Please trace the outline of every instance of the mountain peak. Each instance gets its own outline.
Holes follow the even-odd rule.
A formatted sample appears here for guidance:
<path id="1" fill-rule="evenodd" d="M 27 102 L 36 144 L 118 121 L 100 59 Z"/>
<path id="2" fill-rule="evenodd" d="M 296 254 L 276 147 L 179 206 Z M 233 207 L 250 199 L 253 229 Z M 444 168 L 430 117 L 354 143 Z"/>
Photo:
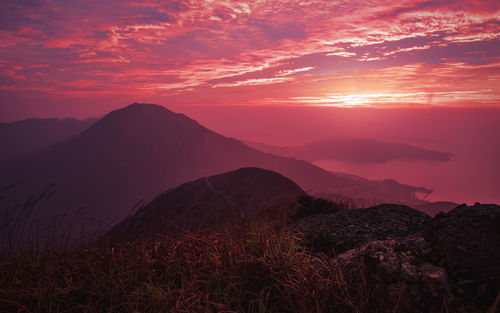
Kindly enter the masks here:
<path id="1" fill-rule="evenodd" d="M 179 135 L 186 132 L 190 133 L 205 130 L 199 123 L 180 113 L 176 113 L 160 105 L 143 103 L 134 103 L 111 112 L 105 116 L 87 131 L 87 133 L 95 133 L 99 136 L 106 134 L 115 133 L 116 136 L 122 137 L 127 134 L 139 139 L 143 136 L 143 139 L 152 136 L 172 136 Z"/>
<path id="2" fill-rule="evenodd" d="M 127 116 L 133 117 L 142 116 L 154 117 L 152 116 L 158 115 L 158 117 L 182 117 L 191 120 L 183 114 L 174 112 L 168 109 L 163 106 L 155 104 L 143 103 L 133 103 L 129 105 L 113 111 L 106 115 L 105 118 L 109 116 L 118 116 L 122 117 Z"/>
<path id="3" fill-rule="evenodd" d="M 160 105 L 156 104 L 146 103 L 141 103 L 135 102 L 131 104 L 120 109 L 125 110 L 165 110 L 173 113 L 173 112 Z"/>

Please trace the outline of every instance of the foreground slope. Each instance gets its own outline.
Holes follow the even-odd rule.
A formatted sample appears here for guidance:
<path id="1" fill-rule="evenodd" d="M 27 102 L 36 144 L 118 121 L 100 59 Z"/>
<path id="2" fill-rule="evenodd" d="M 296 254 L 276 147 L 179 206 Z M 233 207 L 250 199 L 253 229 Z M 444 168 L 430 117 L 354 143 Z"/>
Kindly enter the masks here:
<path id="1" fill-rule="evenodd" d="M 79 135 L 49 147 L 26 160 L 6 164 L 0 171 L 0 182 L 2 186 L 19 181 L 23 183 L 8 190 L 3 203 L 11 207 L 16 203 L 21 203 L 33 195 L 40 193 L 48 184 L 55 183 L 55 193 L 44 205 L 43 218 L 61 214 L 71 215 L 80 208 L 85 208 L 83 215 L 97 219 L 120 219 L 128 215 L 135 204 L 142 200 L 148 201 L 161 192 L 192 180 L 244 167 L 250 166 L 273 170 L 293 180 L 306 191 L 336 193 L 365 199 L 371 202 L 381 201 L 410 203 L 415 201 L 414 192 L 428 192 L 427 189 L 402 185 L 392 180 L 372 181 L 351 175 L 328 172 L 305 161 L 271 155 L 249 147 L 237 140 L 220 135 L 206 128 L 184 115 L 175 113 L 157 105 L 136 103 L 110 113 Z"/>

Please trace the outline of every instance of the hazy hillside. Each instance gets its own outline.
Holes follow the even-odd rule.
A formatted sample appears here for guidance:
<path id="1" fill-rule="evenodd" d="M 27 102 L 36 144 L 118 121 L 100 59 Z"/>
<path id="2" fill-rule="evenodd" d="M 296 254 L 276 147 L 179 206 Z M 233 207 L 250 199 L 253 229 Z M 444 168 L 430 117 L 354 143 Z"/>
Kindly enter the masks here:
<path id="1" fill-rule="evenodd" d="M 133 104 L 127 107 L 111 112 L 79 135 L 53 145 L 24 160 L 4 164 L 0 172 L 0 182 L 2 186 L 18 181 L 23 183 L 8 191 L 3 201 L 3 207 L 26 201 L 30 196 L 38 194 L 49 184 L 56 183 L 56 192 L 44 205 L 43 217 L 65 214 L 69 215 L 81 208 L 85 208 L 84 216 L 95 218 L 120 219 L 129 214 L 132 207 L 141 200 L 148 201 L 161 192 L 191 180 L 249 166 L 271 169 L 293 180 L 306 191 L 334 193 L 366 199 L 371 202 L 415 202 L 414 192 L 428 192 L 427 189 L 402 185 L 393 180 L 372 181 L 351 175 L 328 172 L 307 162 L 264 153 L 249 147 L 235 139 L 224 137 L 206 128 L 184 115 L 174 113 L 161 106 L 148 104 Z"/>
<path id="2" fill-rule="evenodd" d="M 433 151 L 402 143 L 391 143 L 373 139 L 333 139 L 333 138 L 294 147 L 283 147 L 245 141 L 246 144 L 262 151 L 278 155 L 292 157 L 309 161 L 328 160 L 328 159 L 348 162 L 361 163 L 384 163 L 394 160 L 426 160 L 442 162 L 449 162 L 453 154 L 446 152 Z"/>
<path id="3" fill-rule="evenodd" d="M 32 118 L 10 123 L 0 123 L 0 145 L 3 149 L 0 149 L 0 161 L 22 157 L 26 156 L 61 141 L 77 135 L 92 125 L 97 119 L 78 120 L 73 118 L 57 119 L 59 118 L 43 119 Z"/>

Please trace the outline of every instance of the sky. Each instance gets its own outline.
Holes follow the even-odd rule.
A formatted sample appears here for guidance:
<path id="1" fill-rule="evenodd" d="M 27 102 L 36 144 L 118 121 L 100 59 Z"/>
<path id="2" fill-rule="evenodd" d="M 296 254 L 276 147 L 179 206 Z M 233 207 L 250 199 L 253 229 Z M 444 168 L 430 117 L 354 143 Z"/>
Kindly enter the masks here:
<path id="1" fill-rule="evenodd" d="M 0 0 L 0 123 L 32 117 L 97 117 L 134 102 L 156 103 L 186 114 L 208 127 L 228 136 L 280 145 L 298 144 L 336 136 L 358 136 L 413 144 L 421 147 L 454 153 L 457 158 L 446 164 L 391 164 L 375 167 L 361 167 L 352 164 L 320 163 L 324 168 L 348 172 L 373 179 L 396 178 L 401 182 L 435 188 L 437 200 L 471 201 L 475 200 L 499 202 L 498 188 L 500 175 L 498 142 L 500 110 L 500 2 L 496 0 L 451 1 L 406 0 L 398 1 L 352 0 L 195 1 L 129 0 Z"/>
<path id="2" fill-rule="evenodd" d="M 279 106 L 392 107 L 500 107 L 500 2 L 496 0 L 441 1 L 411 0 L 398 1 L 348 0 L 200 1 L 112 0 L 108 1 L 24 0 L 0 0 L 0 120 L 5 121 L 31 116 L 52 116 L 61 115 L 88 116 L 105 113 L 113 108 L 134 102 L 186 105 L 256 105 Z"/>

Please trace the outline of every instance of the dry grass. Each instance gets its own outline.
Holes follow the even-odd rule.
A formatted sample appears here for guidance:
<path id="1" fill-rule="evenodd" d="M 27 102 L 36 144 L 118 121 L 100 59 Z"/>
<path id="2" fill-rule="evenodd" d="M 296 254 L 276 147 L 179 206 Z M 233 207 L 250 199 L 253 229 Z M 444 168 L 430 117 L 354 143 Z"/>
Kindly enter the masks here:
<path id="1" fill-rule="evenodd" d="M 0 189 L 0 256 L 13 256 L 20 250 L 27 250 L 35 252 L 42 251 L 66 251 L 75 246 L 88 244 L 102 235 L 101 229 L 109 228 L 111 221 L 98 220 L 84 217 L 85 213 L 84 207 L 77 210 L 70 214 L 61 214 L 53 216 L 46 213 L 48 209 L 45 203 L 57 192 L 55 184 L 48 185 L 42 192 L 29 198 L 23 202 L 8 206 L 10 194 L 20 183 L 16 183 Z"/>
<path id="2" fill-rule="evenodd" d="M 185 234 L 175 237 L 140 238 L 132 242 L 123 242 L 107 246 L 77 249 L 71 252 L 18 253 L 16 257 L 3 261 L 0 266 L 0 312 L 326 312 L 334 310 L 338 312 L 363 312 L 363 299 L 352 300 L 347 285 L 334 270 L 329 258 L 322 256 L 311 256 L 298 245 L 297 239 L 283 231 L 242 231 L 234 228 L 228 231 L 211 234 Z"/>
<path id="3" fill-rule="evenodd" d="M 398 303 L 392 308 L 395 299 L 380 299 L 380 284 L 371 282 L 365 275 L 361 267 L 347 278 L 332 256 L 310 253 L 295 235 L 287 231 L 286 219 L 273 218 L 221 227 L 203 232 L 187 232 L 117 241 L 113 243 L 106 242 L 70 244 L 71 225 L 62 229 L 60 237 L 51 235 L 45 246 L 39 247 L 38 231 L 26 233 L 32 227 L 33 213 L 48 193 L 44 192 L 39 198 L 30 199 L 20 210 L 24 214 L 14 219 L 12 214 L 0 221 L 12 230 L 0 232 L 0 243 L 7 243 L 5 250 L 0 250 L 0 312 L 246 312 L 398 312 Z M 342 209 L 343 204 L 322 199 L 304 198 L 298 214 L 302 217 L 318 213 L 330 213 Z M 444 298 L 442 312 L 451 312 Z M 495 312 L 498 298 L 490 312 Z"/>

